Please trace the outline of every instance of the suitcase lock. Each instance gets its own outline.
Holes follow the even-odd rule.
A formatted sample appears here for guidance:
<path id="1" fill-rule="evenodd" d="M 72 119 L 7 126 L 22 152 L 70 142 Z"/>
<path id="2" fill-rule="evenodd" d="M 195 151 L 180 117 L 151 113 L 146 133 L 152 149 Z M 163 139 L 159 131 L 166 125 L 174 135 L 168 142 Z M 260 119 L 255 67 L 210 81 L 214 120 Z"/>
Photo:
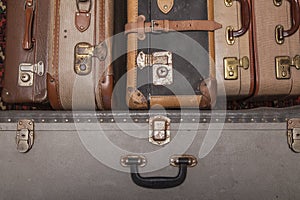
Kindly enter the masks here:
<path id="1" fill-rule="evenodd" d="M 140 52 L 137 57 L 137 65 L 141 70 L 145 68 L 146 67 L 152 67 L 153 80 L 153 84 L 156 85 L 171 85 L 173 82 L 173 74 L 172 57 L 172 53 L 167 51 L 165 52 L 157 52 L 150 54 L 145 54 L 144 52 Z"/>
<path id="2" fill-rule="evenodd" d="M 299 153 L 300 153 L 300 119 L 292 119 L 288 121 L 288 134 L 287 132 L 288 138 L 288 143 L 291 149 L 296 152 Z"/>
<path id="3" fill-rule="evenodd" d="M 290 79 L 291 77 L 291 67 L 295 67 L 298 70 L 300 70 L 300 55 L 298 55 L 293 58 L 293 59 L 288 56 L 280 56 L 275 58 L 276 64 L 276 78 L 279 79 Z"/>
<path id="4" fill-rule="evenodd" d="M 32 147 L 34 140 L 34 122 L 31 120 L 21 120 L 18 122 L 17 129 L 16 140 L 17 148 L 18 152 L 23 153 L 25 153 L 29 151 Z"/>
<path id="5" fill-rule="evenodd" d="M 224 58 L 224 79 L 227 80 L 237 80 L 239 75 L 239 68 L 243 68 L 245 70 L 249 69 L 250 61 L 249 63 L 249 58 L 246 56 L 239 60 L 238 58 L 234 57 L 230 57 Z"/>
<path id="6" fill-rule="evenodd" d="M 45 69 L 44 68 L 44 63 L 41 61 L 36 64 L 25 63 L 21 63 L 19 66 L 19 70 L 18 85 L 24 87 L 28 87 L 33 86 L 34 82 L 34 74 L 36 74 L 39 76 L 43 76 L 44 74 Z"/>
<path id="7" fill-rule="evenodd" d="M 149 142 L 153 144 L 161 146 L 169 143 L 171 139 L 170 129 L 171 121 L 169 118 L 162 116 L 154 116 L 156 117 L 151 117 L 149 121 Z"/>
<path id="8" fill-rule="evenodd" d="M 74 58 L 75 56 L 74 66 L 74 70 L 76 74 L 81 75 L 87 75 L 91 73 L 92 67 L 92 58 L 95 57 L 99 59 L 100 61 L 104 61 L 106 59 L 107 55 L 107 47 L 105 42 L 100 43 L 99 45 L 93 46 L 92 45 L 88 43 L 82 42 L 83 43 L 78 43 L 75 47 L 75 53 Z"/>

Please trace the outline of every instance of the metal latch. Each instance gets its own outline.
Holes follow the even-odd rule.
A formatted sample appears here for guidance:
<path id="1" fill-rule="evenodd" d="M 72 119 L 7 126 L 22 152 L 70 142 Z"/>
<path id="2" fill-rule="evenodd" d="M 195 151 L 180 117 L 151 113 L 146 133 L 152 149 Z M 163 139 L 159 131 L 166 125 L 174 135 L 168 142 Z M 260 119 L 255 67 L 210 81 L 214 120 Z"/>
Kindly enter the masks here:
<path id="1" fill-rule="evenodd" d="M 39 76 L 43 76 L 45 72 L 44 63 L 41 61 L 36 64 L 26 63 L 21 63 L 19 66 L 19 70 L 18 85 L 24 87 L 29 87 L 33 85 L 34 83 L 34 74 L 36 74 Z"/>
<path id="2" fill-rule="evenodd" d="M 162 116 L 154 116 L 156 117 L 151 117 L 149 120 L 149 142 L 156 145 L 164 145 L 169 143 L 171 139 L 170 129 L 171 125 L 171 121 L 169 118 Z"/>
<path id="3" fill-rule="evenodd" d="M 88 43 L 82 42 L 83 43 L 78 43 L 75 47 L 74 70 L 76 74 L 81 75 L 87 75 L 91 72 L 92 68 L 92 58 L 95 57 L 99 59 L 100 61 L 104 61 L 106 59 L 107 55 L 107 46 L 105 42 L 100 43 L 99 45 L 93 46 L 92 45 Z"/>
<path id="4" fill-rule="evenodd" d="M 287 134 L 288 138 L 288 143 L 291 149 L 296 152 L 299 153 L 300 153 L 300 119 L 290 119 L 288 122 L 288 130 Z"/>
<path id="5" fill-rule="evenodd" d="M 276 66 L 276 78 L 279 79 L 290 79 L 291 77 L 291 67 L 295 67 L 298 70 L 300 70 L 300 55 L 297 55 L 293 58 L 292 58 L 288 56 L 280 56 L 275 58 Z"/>
<path id="6" fill-rule="evenodd" d="M 230 57 L 224 58 L 224 76 L 225 80 L 237 80 L 239 75 L 239 68 L 243 68 L 245 70 L 249 69 L 250 61 L 249 63 L 249 58 L 246 56 L 245 56 L 241 59 L 239 59 L 235 57 Z"/>
<path id="7" fill-rule="evenodd" d="M 17 127 L 16 140 L 17 148 L 18 152 L 22 153 L 26 153 L 27 152 L 31 149 L 34 142 L 34 122 L 31 120 L 20 120 L 18 123 Z"/>
<path id="8" fill-rule="evenodd" d="M 153 84 L 156 85 L 171 85 L 173 82 L 173 74 L 172 57 L 172 53 L 167 51 L 165 52 L 156 52 L 152 54 L 145 54 L 144 52 L 140 52 L 137 57 L 137 66 L 141 69 L 145 68 L 146 67 L 152 67 L 153 75 Z"/>

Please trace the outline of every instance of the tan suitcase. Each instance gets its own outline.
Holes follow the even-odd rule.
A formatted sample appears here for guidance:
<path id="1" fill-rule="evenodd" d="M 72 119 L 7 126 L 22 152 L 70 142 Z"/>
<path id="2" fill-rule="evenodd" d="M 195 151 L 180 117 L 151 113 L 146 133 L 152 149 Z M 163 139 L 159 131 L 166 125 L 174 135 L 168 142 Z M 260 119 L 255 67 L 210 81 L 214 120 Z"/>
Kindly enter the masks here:
<path id="1" fill-rule="evenodd" d="M 216 83 L 214 59 L 214 30 L 218 29 L 222 26 L 214 21 L 213 12 L 213 1 L 200 1 L 190 0 L 186 1 L 172 0 L 163 1 L 159 0 L 140 1 L 136 0 L 128 0 L 128 23 L 126 26 L 126 33 L 128 34 L 127 93 L 126 97 L 128 106 L 133 109 L 147 109 L 155 107 L 174 108 L 184 108 L 188 107 L 199 108 L 209 108 L 214 106 L 216 99 Z M 184 61 L 169 47 L 173 44 L 180 46 L 177 50 L 183 49 L 187 48 L 181 39 L 171 39 L 174 35 L 171 31 L 184 31 L 180 32 L 193 39 L 206 48 L 206 53 L 193 51 L 193 46 L 189 47 L 187 52 L 191 55 L 195 55 L 201 59 L 196 63 L 189 63 L 191 60 Z M 166 42 L 166 46 L 160 45 L 163 52 L 152 44 L 157 44 L 160 36 L 165 38 L 161 40 L 162 43 Z M 180 77 L 181 75 L 189 82 L 184 84 Z M 207 74 L 199 74 L 199 68 Z M 192 87 L 184 87 L 187 85 Z M 189 89 L 194 91 L 188 91 Z"/>
<path id="2" fill-rule="evenodd" d="M 49 59 L 50 67 L 48 75 L 48 83 L 49 99 L 51 104 L 54 109 L 95 109 L 96 106 L 99 109 L 110 109 L 111 105 L 111 98 L 113 83 L 113 74 L 111 62 L 111 41 L 107 39 L 113 35 L 113 1 L 109 0 L 101 0 L 97 1 L 89 0 L 82 1 L 78 0 L 74 1 L 64 0 L 51 1 L 50 7 L 52 15 L 50 19 L 51 23 L 49 32 L 51 43 L 49 54 Z"/>
<path id="3" fill-rule="evenodd" d="M 222 29 L 216 30 L 215 33 L 215 40 L 216 46 L 215 50 L 216 54 L 216 67 L 220 75 L 220 79 L 218 81 L 219 88 L 218 95 L 225 95 L 230 99 L 243 99 L 248 97 L 253 94 L 255 81 L 254 76 L 253 53 L 251 17 L 251 2 L 248 0 L 215 0 L 215 20 L 222 24 Z M 225 88 L 225 94 L 222 88 Z M 224 83 L 224 87 L 220 85 Z"/>
<path id="4" fill-rule="evenodd" d="M 270 99 L 270 97 L 277 98 L 299 95 L 300 93 L 300 40 L 299 33 L 300 15 L 299 0 L 271 0 L 269 1 L 252 1 L 253 11 L 255 58 L 256 74 L 256 87 L 255 96 L 257 100 L 262 99 Z"/>

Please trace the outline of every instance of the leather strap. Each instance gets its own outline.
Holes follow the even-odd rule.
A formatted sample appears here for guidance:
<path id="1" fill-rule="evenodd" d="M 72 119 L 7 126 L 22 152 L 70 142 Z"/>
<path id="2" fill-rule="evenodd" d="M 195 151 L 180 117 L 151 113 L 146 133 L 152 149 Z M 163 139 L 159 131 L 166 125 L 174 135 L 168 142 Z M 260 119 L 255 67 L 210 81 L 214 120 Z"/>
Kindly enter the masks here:
<path id="1" fill-rule="evenodd" d="M 210 20 L 183 20 L 179 21 L 161 20 L 154 20 L 151 22 L 145 22 L 145 16 L 141 15 L 140 15 L 136 23 L 129 23 L 125 25 L 125 34 L 134 33 L 138 33 L 139 40 L 141 38 L 143 38 L 144 33 L 150 33 L 150 32 L 154 33 L 159 32 L 183 31 L 213 31 L 222 28 L 222 25 L 214 21 Z"/>
<path id="2" fill-rule="evenodd" d="M 33 47 L 32 36 L 33 23 L 34 15 L 35 6 L 33 0 L 26 0 L 25 3 L 25 28 L 23 41 L 22 46 L 24 50 L 29 50 Z"/>

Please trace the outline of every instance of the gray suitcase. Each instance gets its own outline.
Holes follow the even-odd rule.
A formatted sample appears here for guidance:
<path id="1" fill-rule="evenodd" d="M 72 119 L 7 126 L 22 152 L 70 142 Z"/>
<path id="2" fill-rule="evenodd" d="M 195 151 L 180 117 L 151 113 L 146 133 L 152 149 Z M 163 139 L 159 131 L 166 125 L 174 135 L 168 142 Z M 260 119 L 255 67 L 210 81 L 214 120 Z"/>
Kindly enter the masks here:
<path id="1" fill-rule="evenodd" d="M 297 151 L 297 123 L 287 123 L 294 118 L 300 118 L 299 107 L 281 110 L 259 109 L 240 112 L 214 113 L 207 112 L 195 113 L 172 111 L 165 113 L 158 113 L 147 114 L 143 112 L 133 113 L 119 112 L 114 114 L 110 113 L 76 112 L 0 112 L 0 199 L 150 199 L 284 199 L 300 199 L 300 176 L 298 172 L 300 157 L 289 148 L 287 137 L 288 132 L 292 136 L 289 141 L 292 147 Z M 170 188 L 156 190 L 150 188 Z M 180 156 L 170 159 L 174 155 Z"/>

